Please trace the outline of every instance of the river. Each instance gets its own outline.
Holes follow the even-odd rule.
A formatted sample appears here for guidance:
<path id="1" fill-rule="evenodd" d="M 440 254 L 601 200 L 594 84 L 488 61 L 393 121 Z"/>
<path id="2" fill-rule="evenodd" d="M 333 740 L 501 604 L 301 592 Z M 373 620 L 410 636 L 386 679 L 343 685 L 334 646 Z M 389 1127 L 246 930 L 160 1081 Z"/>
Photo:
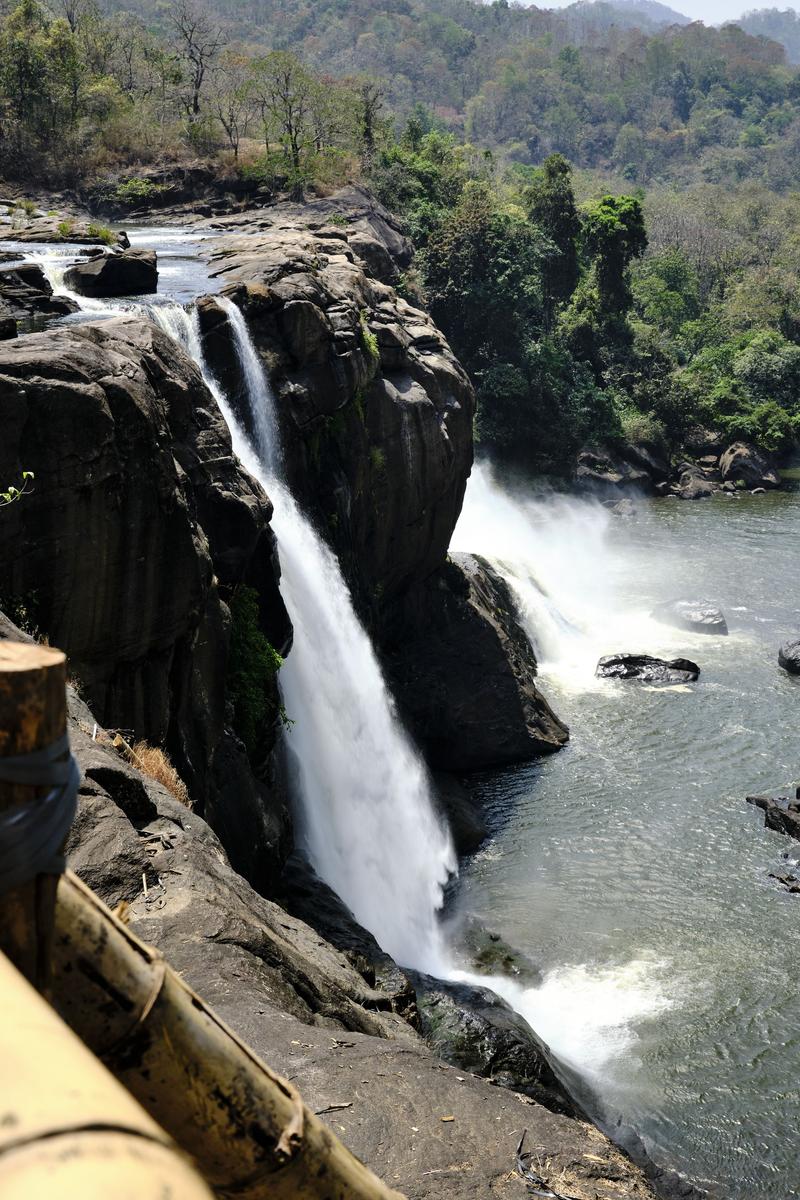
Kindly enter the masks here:
<path id="1" fill-rule="evenodd" d="M 793 973 L 800 958 L 799 901 L 767 876 L 800 847 L 764 829 L 762 814 L 744 803 L 746 793 L 791 783 L 798 773 L 796 709 L 800 685 L 777 668 L 778 643 L 800 632 L 800 496 L 791 492 L 732 500 L 640 502 L 636 521 L 613 517 L 597 503 L 555 496 L 509 495 L 482 465 L 475 469 L 453 545 L 491 558 L 511 582 L 539 657 L 542 690 L 571 728 L 570 746 L 548 759 L 471 781 L 490 815 L 491 839 L 461 870 L 455 916 L 473 913 L 539 964 L 544 984 L 514 1001 L 561 1059 L 587 1080 L 595 1097 L 592 1116 L 635 1126 L 656 1161 L 721 1185 L 720 1195 L 736 1200 L 800 1197 L 798 1157 L 800 1000 Z M 174 307 L 213 287 L 190 232 L 140 228 L 131 240 L 158 249 L 162 274 L 160 297 L 86 304 L 71 321 L 160 305 L 159 323 L 180 337 L 183 317 Z M 597 657 L 622 650 L 695 658 L 703 670 L 695 685 L 664 689 L 594 679 Z M 726 639 L 679 633 L 649 618 L 654 601 L 706 597 L 723 607 L 732 633 Z M 358 887 L 344 863 L 338 885 L 366 925 L 389 941 L 381 913 L 362 914 Z M 57 284 L 66 261 L 64 249 L 20 246 L 20 256 L 39 258 Z M 435 891 L 448 848 L 439 846 L 422 873 Z M 384 713 L 383 701 L 369 705 L 369 721 Z M 283 555 L 303 549 L 298 533 Z M 303 698 L 294 695 L 291 715 L 299 717 Z"/>
<path id="2" fill-rule="evenodd" d="M 745 794 L 789 784 L 798 776 L 799 683 L 777 668 L 779 642 L 800 632 L 800 496 L 789 492 L 734 500 L 642 502 L 635 522 L 612 517 L 597 504 L 555 498 L 512 502 L 480 468 L 471 483 L 455 543 L 502 559 L 539 625 L 542 689 L 572 730 L 568 748 L 535 764 L 485 776 L 473 784 L 490 813 L 492 839 L 462 871 L 459 903 L 537 962 L 546 978 L 525 1013 L 556 1052 L 591 1080 L 608 1121 L 620 1117 L 638 1130 L 656 1160 L 719 1183 L 726 1198 L 800 1196 L 797 1132 L 800 1125 L 800 995 L 794 975 L 800 956 L 800 901 L 767 876 L 800 854 L 800 845 L 763 828 L 763 814 L 744 802 Z M 697 685 L 667 689 L 593 679 L 600 653 L 641 651 L 693 658 L 703 669 Z M 682 634 L 648 618 L 653 602 L 676 597 L 710 598 L 724 609 L 732 633 L 727 638 Z M 530 597 L 531 572 L 549 596 Z"/>

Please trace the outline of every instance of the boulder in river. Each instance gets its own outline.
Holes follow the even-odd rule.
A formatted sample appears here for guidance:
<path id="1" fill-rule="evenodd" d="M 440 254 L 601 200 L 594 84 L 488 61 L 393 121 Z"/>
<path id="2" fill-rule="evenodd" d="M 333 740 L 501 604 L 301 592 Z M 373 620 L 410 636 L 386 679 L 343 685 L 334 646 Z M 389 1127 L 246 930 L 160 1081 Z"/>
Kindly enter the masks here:
<path id="1" fill-rule="evenodd" d="M 786 641 L 779 649 L 778 656 L 778 661 L 780 666 L 789 673 L 795 675 L 800 675 L 800 640 Z"/>
<path id="2" fill-rule="evenodd" d="M 772 830 L 800 840 L 800 788 L 790 788 L 788 792 L 747 796 L 745 801 L 761 809 L 765 815 L 765 826 Z"/>
<path id="3" fill-rule="evenodd" d="M 726 620 L 721 610 L 706 600 L 673 600 L 656 605 L 651 614 L 658 621 L 689 631 L 724 636 L 729 632 Z"/>
<path id="4" fill-rule="evenodd" d="M 53 290 L 39 263 L 19 263 L 14 266 L 0 268 L 0 300 L 4 307 L 4 311 L 16 319 L 27 319 L 33 314 L 41 314 L 45 316 L 60 316 L 77 311 L 78 305 L 72 300 L 66 297 L 53 295 Z"/>
<path id="5" fill-rule="evenodd" d="M 722 455 L 720 461 L 720 469 L 723 480 L 735 482 L 741 480 L 749 488 L 776 488 L 780 486 L 780 478 L 768 458 L 750 443 L 740 441 L 729 446 Z"/>
<path id="6" fill-rule="evenodd" d="M 102 298 L 153 293 L 157 291 L 158 277 L 156 251 L 141 249 L 128 249 L 120 252 L 94 257 L 76 264 L 65 272 L 65 282 L 69 288 L 83 296 Z"/>
<path id="7" fill-rule="evenodd" d="M 596 671 L 598 678 L 635 679 L 652 684 L 676 684 L 696 681 L 700 672 L 699 666 L 687 659 L 664 660 L 647 655 L 628 654 L 606 655 L 599 660 Z"/>

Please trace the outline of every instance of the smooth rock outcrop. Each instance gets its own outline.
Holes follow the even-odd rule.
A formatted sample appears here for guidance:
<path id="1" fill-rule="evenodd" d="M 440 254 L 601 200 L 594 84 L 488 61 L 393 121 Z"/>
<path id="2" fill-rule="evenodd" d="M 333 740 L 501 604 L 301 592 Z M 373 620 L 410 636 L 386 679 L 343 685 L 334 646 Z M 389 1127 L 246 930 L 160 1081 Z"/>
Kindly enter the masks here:
<path id="1" fill-rule="evenodd" d="M 784 643 L 780 646 L 778 654 L 778 661 L 780 666 L 789 673 L 795 675 L 800 675 L 800 640 L 792 640 Z"/>
<path id="2" fill-rule="evenodd" d="M 68 288 L 85 297 L 104 298 L 155 293 L 158 285 L 157 259 L 155 251 L 143 249 L 127 249 L 118 252 L 94 256 L 72 266 L 65 273 L 65 282 Z"/>
<path id="3" fill-rule="evenodd" d="M 0 300 L 4 307 L 6 315 L 18 320 L 25 320 L 34 315 L 41 315 L 47 317 L 64 315 L 77 311 L 78 305 L 71 299 L 59 296 L 54 296 L 52 287 L 39 264 L 30 262 L 9 267 L 0 267 Z"/>
<path id="4" fill-rule="evenodd" d="M 474 555 L 452 554 L 445 567 L 435 573 L 408 600 L 404 615 L 395 619 L 396 637 L 387 646 L 386 665 L 398 702 L 410 728 L 433 765 L 446 770 L 466 770 L 521 761 L 562 747 L 568 739 L 568 729 L 556 716 L 536 687 L 537 663 L 530 643 L 519 623 L 508 586 L 484 560 Z"/>
<path id="5" fill-rule="evenodd" d="M 237 817 L 230 820 L 228 846 L 241 869 L 270 871 L 275 856 L 263 837 L 254 836 L 263 804 L 237 743 L 229 738 L 226 687 L 230 615 L 223 597 L 244 581 L 258 592 L 264 631 L 278 649 L 287 646 L 291 631 L 279 592 L 269 500 L 234 458 L 226 424 L 192 361 L 148 320 L 122 316 L 96 325 L 84 324 L 0 343 L 0 478 L 12 482 L 26 469 L 36 475 L 33 490 L 7 511 L 0 526 L 1 603 L 67 651 L 72 672 L 103 723 L 167 747 L 197 803 L 211 802 L 218 793 L 214 767 L 225 783 L 235 777 L 230 760 L 240 761 Z M 216 759 L 224 751 L 224 769 Z"/>
<path id="6" fill-rule="evenodd" d="M 701 669 L 696 664 L 687 659 L 664 660 L 647 655 L 625 654 L 604 656 L 599 660 L 595 674 L 600 678 L 632 679 L 651 684 L 675 684 L 697 681 Z"/>
<path id="7" fill-rule="evenodd" d="M 740 441 L 729 446 L 722 454 L 720 460 L 720 470 L 723 480 L 736 483 L 741 480 L 749 489 L 762 488 L 766 489 L 780 487 L 780 477 L 768 457 L 752 444 Z"/>
<path id="8" fill-rule="evenodd" d="M 686 600 L 675 600 L 658 604 L 650 614 L 660 622 L 682 629 L 693 632 L 724 636 L 728 634 L 728 626 L 723 613 L 719 608 L 705 600 L 690 601 Z"/>

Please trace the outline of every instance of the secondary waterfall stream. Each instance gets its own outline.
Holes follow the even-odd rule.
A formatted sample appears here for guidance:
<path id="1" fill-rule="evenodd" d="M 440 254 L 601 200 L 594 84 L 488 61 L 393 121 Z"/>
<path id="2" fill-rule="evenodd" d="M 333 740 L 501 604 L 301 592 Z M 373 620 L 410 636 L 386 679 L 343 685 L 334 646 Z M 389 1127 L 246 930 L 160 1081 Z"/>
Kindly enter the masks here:
<path id="1" fill-rule="evenodd" d="M 797 775 L 796 682 L 777 671 L 776 646 L 800 626 L 800 499 L 790 494 L 693 504 L 642 504 L 637 522 L 619 521 L 596 504 L 563 497 L 510 493 L 483 465 L 475 468 L 453 545 L 490 558 L 512 587 L 539 660 L 542 689 L 574 733 L 570 747 L 548 759 L 480 777 L 473 784 L 489 816 L 492 837 L 462 871 L 452 917 L 472 913 L 535 961 L 543 976 L 540 986 L 525 989 L 507 978 L 475 978 L 458 963 L 438 918 L 443 884 L 454 865 L 453 851 L 435 816 L 427 775 L 397 720 L 369 640 L 357 620 L 337 563 L 284 485 L 273 397 L 239 310 L 224 302 L 234 331 L 256 435 L 250 441 L 212 377 L 204 373 L 231 427 L 236 450 L 275 504 L 285 597 L 295 624 L 295 645 L 281 672 L 305 846 L 317 869 L 395 959 L 442 977 L 490 984 L 522 1014 L 564 1061 L 589 1081 L 597 1101 L 592 1113 L 613 1123 L 619 1115 L 641 1133 L 656 1160 L 721 1182 L 725 1198 L 783 1200 L 800 1195 L 796 1148 L 800 1101 L 796 1080 L 800 1012 L 793 971 L 800 949 L 796 902 L 767 878 L 770 870 L 793 869 L 798 848 L 762 828 L 760 816 L 743 803 L 744 794 L 789 782 Z M 700 682 L 691 688 L 653 689 L 594 679 L 597 657 L 624 650 L 693 657 L 702 665 Z M 205 369 L 197 320 L 181 303 L 210 287 L 179 269 L 176 296 L 97 304 L 89 317 L 145 311 Z M 658 624 L 648 616 L 655 600 L 705 595 L 724 606 L 732 632 L 727 640 L 690 636 Z M 47 270 L 57 284 L 65 256 L 52 254 Z"/>

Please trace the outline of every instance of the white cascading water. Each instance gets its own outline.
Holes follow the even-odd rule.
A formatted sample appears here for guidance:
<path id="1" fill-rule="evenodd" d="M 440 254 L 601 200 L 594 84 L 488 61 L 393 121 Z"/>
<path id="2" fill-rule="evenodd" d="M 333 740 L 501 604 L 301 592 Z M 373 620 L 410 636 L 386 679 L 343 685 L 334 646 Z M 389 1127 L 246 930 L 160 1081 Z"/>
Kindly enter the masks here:
<path id="1" fill-rule="evenodd" d="M 651 983 L 645 964 L 629 963 L 620 971 L 595 971 L 582 966 L 549 974 L 539 988 L 525 989 L 507 976 L 487 977 L 460 969 L 446 944 L 438 920 L 443 884 L 456 863 L 452 848 L 435 815 L 426 771 L 400 726 L 371 645 L 357 619 L 337 561 L 302 514 L 281 479 L 280 449 L 274 398 L 240 310 L 224 298 L 247 388 L 259 453 L 257 457 L 223 402 L 240 457 L 264 485 L 275 505 L 274 525 L 280 544 L 283 593 L 295 626 L 295 643 L 280 676 L 286 710 L 297 722 L 288 736 L 298 775 L 302 830 L 309 856 L 321 877 L 341 896 L 357 919 L 398 962 L 445 979 L 491 988 L 521 1014 L 567 1063 L 586 1074 L 599 1076 L 609 1059 L 630 1044 L 630 1022 L 662 1008 L 662 992 Z M 493 546 L 511 514 L 495 512 Z M 576 634 L 555 620 L 554 628 L 567 646 Z M 477 497 L 480 508 L 482 471 L 479 467 Z"/>
<path id="2" fill-rule="evenodd" d="M 648 604 L 634 605 L 620 584 L 636 575 L 637 562 L 627 560 L 618 544 L 611 548 L 609 535 L 616 519 L 597 501 L 562 495 L 539 496 L 511 491 L 502 486 L 487 463 L 475 465 L 451 547 L 479 554 L 490 560 L 512 589 L 522 623 L 536 651 L 541 675 L 567 691 L 584 691 L 607 686 L 594 675 L 600 656 L 623 651 L 657 653 L 681 646 L 687 640 L 651 618 Z"/>
<path id="3" fill-rule="evenodd" d="M 314 867 L 395 961 L 442 978 L 492 988 L 529 1022 L 565 1063 L 599 1079 L 608 1060 L 631 1042 L 629 1025 L 642 1015 L 659 1011 L 665 1005 L 644 964 L 633 962 L 613 972 L 580 965 L 549 973 L 540 987 L 526 989 L 506 976 L 488 977 L 460 969 L 438 924 L 444 885 L 457 864 L 452 844 L 435 811 L 426 770 L 400 724 L 369 639 L 359 623 L 337 561 L 302 512 L 284 483 L 276 409 L 271 388 L 240 310 L 225 297 L 218 299 L 230 319 L 256 436 L 251 441 L 205 363 L 197 315 L 175 302 L 133 302 L 111 305 L 74 296 L 82 308 L 102 316 L 134 311 L 147 315 L 186 350 L 200 368 L 229 425 L 236 454 L 271 497 L 282 565 L 281 589 L 294 624 L 294 645 L 279 676 L 286 710 L 293 722 L 287 740 L 295 771 L 301 835 Z M 479 465 L 474 470 L 453 545 L 489 556 L 512 587 L 541 660 L 548 669 L 588 684 L 585 664 L 592 659 L 592 639 L 583 620 L 597 604 L 600 571 L 585 612 L 576 603 L 576 562 L 595 552 L 609 518 L 601 508 L 569 501 L 547 502 L 551 520 L 541 522 L 536 502 L 513 499 L 497 485 L 488 469 Z M 64 295 L 62 255 L 38 258 L 55 289 Z M 582 555 L 565 554 L 564 528 L 585 545 Z"/>
<path id="4" fill-rule="evenodd" d="M 280 674 L 284 705 L 293 723 L 287 737 L 297 783 L 302 838 L 313 866 L 395 961 L 434 973 L 442 971 L 444 959 L 437 914 L 442 902 L 442 889 L 456 864 L 451 842 L 435 812 L 426 769 L 402 729 L 368 636 L 359 622 L 336 559 L 299 508 L 282 479 L 280 444 L 273 395 L 242 315 L 234 303 L 222 298 L 233 332 L 252 414 L 255 446 L 250 443 L 223 399 L 222 405 L 233 434 L 237 454 L 266 489 L 274 505 L 273 525 L 280 545 L 283 594 L 294 625 L 294 645 Z"/>

